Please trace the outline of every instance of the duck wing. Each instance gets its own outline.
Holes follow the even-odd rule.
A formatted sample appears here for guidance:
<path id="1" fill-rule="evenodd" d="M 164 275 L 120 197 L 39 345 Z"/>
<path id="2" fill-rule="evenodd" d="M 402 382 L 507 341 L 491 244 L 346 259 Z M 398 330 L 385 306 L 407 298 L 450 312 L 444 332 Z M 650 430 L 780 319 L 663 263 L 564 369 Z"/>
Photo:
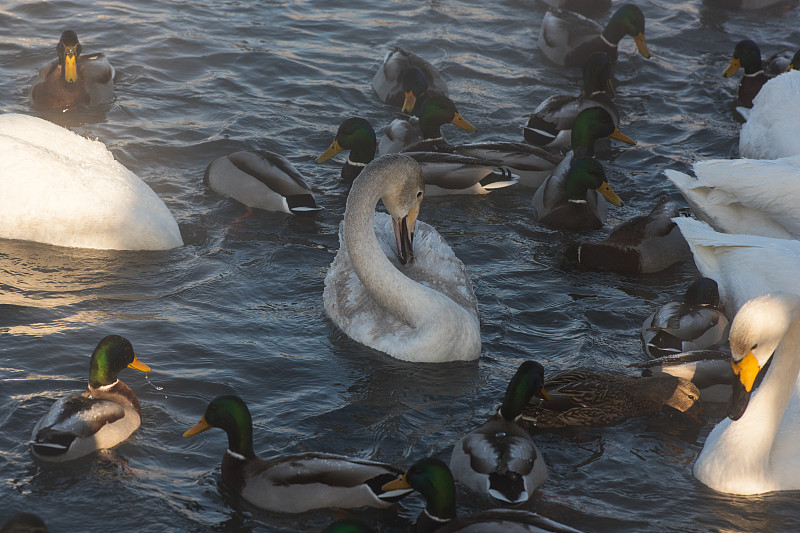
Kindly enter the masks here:
<path id="1" fill-rule="evenodd" d="M 53 404 L 45 416 L 38 422 L 34 428 L 30 445 L 38 453 L 47 454 L 45 447 L 55 451 L 59 450 L 66 451 L 76 438 L 88 438 L 95 434 L 105 425 L 125 417 L 125 410 L 123 406 L 112 401 L 88 397 L 83 395 L 71 395 L 60 399 Z"/>

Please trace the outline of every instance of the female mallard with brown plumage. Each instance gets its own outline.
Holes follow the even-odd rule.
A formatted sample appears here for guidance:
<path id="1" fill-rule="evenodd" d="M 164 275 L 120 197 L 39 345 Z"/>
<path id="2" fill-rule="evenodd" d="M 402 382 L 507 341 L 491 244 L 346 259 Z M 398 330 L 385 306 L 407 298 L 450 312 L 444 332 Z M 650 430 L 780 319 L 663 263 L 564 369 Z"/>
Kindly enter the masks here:
<path id="1" fill-rule="evenodd" d="M 320 508 L 388 507 L 411 490 L 386 491 L 380 487 L 398 476 L 401 471 L 389 465 L 337 455 L 313 452 L 267 460 L 257 457 L 253 450 L 252 421 L 250 413 L 243 400 L 236 396 L 228 395 L 214 398 L 209 404 L 201 420 L 182 435 L 188 438 L 213 427 L 223 429 L 228 435 L 228 448 L 222 460 L 221 474 L 224 483 L 253 505 L 275 512 L 298 513 Z"/>
<path id="2" fill-rule="evenodd" d="M 113 80 L 115 71 L 102 52 L 81 56 L 82 47 L 75 32 L 71 30 L 63 31 L 56 48 L 58 57 L 43 67 L 31 88 L 30 99 L 32 104 L 43 109 L 60 109 L 71 108 L 82 105 L 95 105 L 111 101 L 114 96 Z"/>
<path id="3" fill-rule="evenodd" d="M 602 426 L 614 424 L 633 417 L 658 415 L 667 407 L 692 415 L 700 410 L 700 393 L 697 387 L 687 379 L 671 376 L 647 377 L 632 377 L 578 370 L 571 370 L 556 374 L 545 381 L 544 387 L 549 399 L 540 398 L 530 402 L 524 410 L 519 423 L 528 430 L 561 428 L 569 426 Z"/>

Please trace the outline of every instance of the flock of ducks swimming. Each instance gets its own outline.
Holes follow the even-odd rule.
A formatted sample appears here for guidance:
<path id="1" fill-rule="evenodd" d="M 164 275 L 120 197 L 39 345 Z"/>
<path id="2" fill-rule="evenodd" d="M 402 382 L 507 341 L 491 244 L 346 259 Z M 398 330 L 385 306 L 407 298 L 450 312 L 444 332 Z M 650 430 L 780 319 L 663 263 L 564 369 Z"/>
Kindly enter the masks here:
<path id="1" fill-rule="evenodd" d="M 212 399 L 199 422 L 183 434 L 187 438 L 214 427 L 226 432 L 229 444 L 222 461 L 222 481 L 251 504 L 270 511 L 296 513 L 327 507 L 387 507 L 416 490 L 427 502 L 416 524 L 417 531 L 506 531 L 511 522 L 526 531 L 577 531 L 529 512 L 499 509 L 460 519 L 455 512 L 455 482 L 504 504 L 524 503 L 547 477 L 547 468 L 531 436 L 539 431 L 570 426 L 613 424 L 632 416 L 657 415 L 666 408 L 694 416 L 707 389 L 721 384 L 730 398 L 729 417 L 713 429 L 694 467 L 695 477 L 716 490 L 738 495 L 800 488 L 800 462 L 795 451 L 799 401 L 794 389 L 800 368 L 800 293 L 794 294 L 800 258 L 800 223 L 795 203 L 800 157 L 797 135 L 784 133 L 797 122 L 800 75 L 798 54 L 770 74 L 764 72 L 758 47 L 749 39 L 738 43 L 724 77 L 745 69 L 738 96 L 746 122 L 741 131 L 740 153 L 756 159 L 701 161 L 694 164 L 694 177 L 670 169 L 664 173 L 685 197 L 698 220 L 678 216 L 677 207 L 662 196 L 651 213 L 619 225 L 601 243 L 581 242 L 576 249 L 577 261 L 589 267 L 635 273 L 661 270 L 692 253 L 703 277 L 688 288 L 682 302 L 669 303 L 645 319 L 642 329 L 642 348 L 652 359 L 641 378 L 571 370 L 546 378 L 541 364 L 526 360 L 512 378 L 497 414 L 455 443 L 449 465 L 426 457 L 404 471 L 394 466 L 331 454 L 311 453 L 266 460 L 254 454 L 250 411 L 237 395 Z M 476 360 L 481 354 L 480 317 L 467 270 L 434 228 L 417 219 L 424 196 L 440 194 L 485 194 L 499 187 L 518 186 L 534 189 L 532 203 L 537 222 L 559 230 L 602 228 L 608 204 L 621 205 L 595 155 L 596 143 L 608 137 L 633 144 L 620 130 L 611 77 L 619 40 L 632 35 L 642 57 L 651 57 L 644 38 L 644 14 L 630 3 L 617 9 L 604 27 L 577 13 L 553 9 L 543 19 L 538 46 L 557 65 L 584 67 L 581 94 L 550 96 L 530 115 L 523 141 L 450 145 L 440 131 L 447 123 L 474 132 L 450 98 L 443 78 L 427 60 L 399 48 L 390 49 L 372 82 L 378 98 L 405 114 L 387 127 L 380 142 L 369 122 L 356 116 L 342 122 L 330 147 L 316 159 L 319 164 L 349 150 L 340 175 L 351 184 L 340 229 L 340 248 L 325 277 L 324 307 L 331 320 L 353 340 L 402 360 L 416 362 Z M 28 190 L 12 180 L 33 179 L 62 199 L 60 233 L 45 235 L 0 212 L 0 237 L 39 241 L 64 246 L 128 249 L 167 249 L 183 245 L 176 223 L 162 202 L 141 180 L 117 162 L 103 145 L 31 116 L 0 115 L 0 144 L 15 157 L 5 158 L 7 191 Z M 149 372 L 127 339 L 112 334 L 99 342 L 91 357 L 87 390 L 58 400 L 35 426 L 29 444 L 32 457 L 45 462 L 69 461 L 122 443 L 140 426 L 142 411 L 136 396 L 117 376 L 125 367 Z M 267 151 L 239 151 L 213 160 L 205 171 L 204 184 L 253 208 L 309 215 L 319 210 L 310 187 L 287 159 Z M 64 31 L 56 49 L 58 57 L 42 69 L 29 94 L 35 107 L 64 109 L 112 100 L 114 69 L 102 54 L 84 55 L 75 31 Z M 69 147 L 80 146 L 85 172 L 75 175 Z M 329 531 L 365 531 L 368 526 L 341 522 Z M 6 200 L 23 211 L 32 200 L 21 195 Z M 83 197 L 102 198 L 104 203 L 87 207 Z M 718 349 L 730 338 L 730 355 Z M 388 214 L 374 211 L 381 200 Z M 107 202 L 119 197 L 126 205 Z"/>

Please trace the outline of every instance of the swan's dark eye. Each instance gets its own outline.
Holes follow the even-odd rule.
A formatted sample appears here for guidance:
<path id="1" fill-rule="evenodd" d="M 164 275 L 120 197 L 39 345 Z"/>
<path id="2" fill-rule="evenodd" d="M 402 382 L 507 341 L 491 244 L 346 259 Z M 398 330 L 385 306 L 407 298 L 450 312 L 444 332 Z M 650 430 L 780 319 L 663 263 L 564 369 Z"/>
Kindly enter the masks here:
<path id="1" fill-rule="evenodd" d="M 753 351 L 757 349 L 758 345 L 757 343 L 753 345 L 750 350 Z"/>

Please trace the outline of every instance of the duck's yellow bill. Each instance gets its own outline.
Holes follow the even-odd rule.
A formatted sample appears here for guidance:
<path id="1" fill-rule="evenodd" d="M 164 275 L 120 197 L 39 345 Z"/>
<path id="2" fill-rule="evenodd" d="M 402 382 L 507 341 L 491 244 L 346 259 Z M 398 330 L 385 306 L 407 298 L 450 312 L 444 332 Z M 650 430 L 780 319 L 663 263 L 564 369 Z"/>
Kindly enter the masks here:
<path id="1" fill-rule="evenodd" d="M 741 64 L 739 59 L 733 58 L 730 63 L 728 67 L 724 70 L 722 74 L 724 78 L 730 77 L 736 73 L 740 68 Z"/>
<path id="2" fill-rule="evenodd" d="M 644 57 L 649 59 L 652 56 L 646 44 L 644 33 L 639 33 L 638 35 L 634 36 L 634 40 L 638 50 L 640 54 Z"/>
<path id="3" fill-rule="evenodd" d="M 795 66 L 794 63 L 790 63 L 784 72 L 788 72 L 792 70 Z"/>
<path id="4" fill-rule="evenodd" d="M 406 479 L 406 475 L 403 475 L 402 477 L 386 483 L 381 488 L 382 491 L 388 491 L 397 490 L 410 489 L 411 487 L 408 483 Z"/>
<path id="5" fill-rule="evenodd" d="M 402 107 L 401 112 L 406 113 L 411 113 L 416 105 L 416 97 L 412 91 L 406 91 L 405 96 L 404 103 Z"/>
<path id="6" fill-rule="evenodd" d="M 731 361 L 732 367 L 735 374 L 739 376 L 739 379 L 747 392 L 751 392 L 755 380 L 761 368 L 756 358 L 751 351 L 739 362 Z"/>
<path id="7" fill-rule="evenodd" d="M 618 207 L 624 206 L 621 200 L 611 188 L 607 182 L 603 182 L 596 190 L 605 197 L 608 202 Z"/>
<path id="8" fill-rule="evenodd" d="M 551 400 L 544 387 L 541 388 L 540 394 L 541 398 L 542 398 L 546 400 Z"/>
<path id="9" fill-rule="evenodd" d="M 65 57 L 64 76 L 65 80 L 69 83 L 73 83 L 77 81 L 77 56 L 73 55 L 69 55 Z"/>
<path id="10" fill-rule="evenodd" d="M 454 118 L 451 120 L 451 124 L 455 125 L 464 130 L 470 132 L 475 132 L 478 130 L 474 126 L 467 122 L 460 114 L 461 113 L 456 112 Z"/>
<path id="11" fill-rule="evenodd" d="M 199 422 L 198 422 L 192 427 L 183 434 L 183 437 L 190 437 L 205 431 L 212 427 L 206 421 L 204 417 L 202 417 Z"/>
<path id="12" fill-rule="evenodd" d="M 327 161 L 342 151 L 343 149 L 335 139 L 328 149 L 322 154 L 316 158 L 315 163 L 319 164 Z"/>
<path id="13" fill-rule="evenodd" d="M 610 137 L 630 145 L 636 144 L 636 141 L 624 134 L 616 127 L 614 131 L 608 136 Z"/>
<path id="14" fill-rule="evenodd" d="M 130 368 L 138 370 L 145 372 L 150 372 L 151 368 L 147 365 L 143 363 L 134 355 L 134 360 L 127 366 Z"/>

